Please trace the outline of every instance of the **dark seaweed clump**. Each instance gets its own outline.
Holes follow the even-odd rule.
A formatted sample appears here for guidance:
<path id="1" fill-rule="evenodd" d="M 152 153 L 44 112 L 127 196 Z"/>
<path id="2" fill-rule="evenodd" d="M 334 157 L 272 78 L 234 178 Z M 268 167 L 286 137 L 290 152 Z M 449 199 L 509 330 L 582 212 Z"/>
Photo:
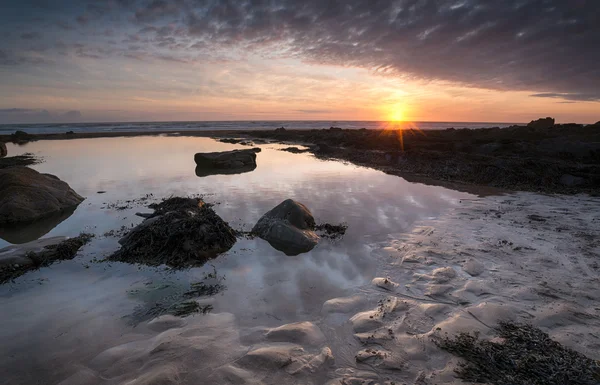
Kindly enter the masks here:
<path id="1" fill-rule="evenodd" d="M 152 266 L 158 266 L 164 264 L 174 268 L 183 268 L 202 265 L 208 260 L 230 249 L 236 241 L 236 232 L 206 204 L 199 198 L 190 198 L 175 197 L 164 200 L 160 203 L 150 205 L 155 211 L 150 217 L 133 229 L 123 238 L 119 242 L 123 247 L 108 258 L 110 260 L 132 263 L 139 263 Z"/>
<path id="2" fill-rule="evenodd" d="M 348 227 L 346 224 L 333 225 L 326 223 L 324 224 L 320 224 L 315 227 L 315 230 L 319 232 L 321 237 L 332 239 L 337 239 L 342 237 L 345 233 Z"/>
<path id="3" fill-rule="evenodd" d="M 574 385 L 596 385 L 600 383 L 600 363 L 566 347 L 553 340 L 545 333 L 531 325 L 502 322 L 496 329 L 497 334 L 502 340 L 498 342 L 480 340 L 477 335 L 462 333 L 453 338 L 447 337 L 433 340 L 437 346 L 465 360 L 456 370 L 458 377 L 463 380 L 476 383 L 487 383 L 497 385 L 513 385 L 524 384 L 547 385 L 565 384 Z"/>
<path id="4" fill-rule="evenodd" d="M 7 266 L 0 268 L 0 284 L 12 281 L 30 271 L 37 270 L 43 267 L 46 267 L 57 261 L 64 260 L 70 260 L 74 258 L 81 247 L 90 242 L 93 237 L 92 234 L 83 233 L 76 237 L 71 238 L 54 245 L 47 246 L 42 250 L 38 252 L 30 252 L 25 255 L 28 259 L 32 261 L 31 265 Z"/>
<path id="5" fill-rule="evenodd" d="M 26 153 L 21 155 L 2 158 L 0 158 L 0 169 L 15 167 L 27 166 L 37 164 L 42 162 L 42 160 L 31 153 Z"/>

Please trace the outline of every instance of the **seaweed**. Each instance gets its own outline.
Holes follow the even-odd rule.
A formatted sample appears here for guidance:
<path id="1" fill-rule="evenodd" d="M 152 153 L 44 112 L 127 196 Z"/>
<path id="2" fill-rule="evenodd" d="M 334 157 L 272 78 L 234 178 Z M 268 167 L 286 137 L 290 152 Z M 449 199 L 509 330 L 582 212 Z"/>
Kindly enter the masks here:
<path id="1" fill-rule="evenodd" d="M 10 157 L 0 158 L 0 169 L 16 167 L 28 166 L 38 164 L 43 162 L 43 160 L 31 153 L 26 153 L 24 154 Z"/>
<path id="2" fill-rule="evenodd" d="M 24 256 L 33 262 L 31 265 L 16 265 L 0 267 L 0 284 L 12 281 L 30 271 L 37 270 L 43 267 L 47 267 L 57 261 L 70 260 L 74 258 L 81 247 L 90 242 L 94 235 L 82 232 L 79 236 L 67 239 L 57 244 L 47 246 L 39 252 L 29 252 Z"/>
<path id="3" fill-rule="evenodd" d="M 551 339 L 546 333 L 530 325 L 507 322 L 501 322 L 495 330 L 499 341 L 480 340 L 478 334 L 461 333 L 453 338 L 447 337 L 433 339 L 434 343 L 439 347 L 464 360 L 455 371 L 460 379 L 471 382 L 499 385 L 533 384 L 540 385 L 568 384 L 577 385 L 591 385 L 600 383 L 600 363 L 580 353 L 570 349 Z"/>

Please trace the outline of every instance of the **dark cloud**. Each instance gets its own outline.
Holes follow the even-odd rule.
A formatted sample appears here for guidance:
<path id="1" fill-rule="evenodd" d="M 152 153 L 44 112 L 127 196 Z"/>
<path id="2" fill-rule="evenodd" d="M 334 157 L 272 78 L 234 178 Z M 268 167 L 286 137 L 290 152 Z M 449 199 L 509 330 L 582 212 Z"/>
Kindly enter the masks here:
<path id="1" fill-rule="evenodd" d="M 600 93 L 542 93 L 541 93 L 531 95 L 532 97 L 549 98 L 562 99 L 566 100 L 587 101 L 600 101 Z"/>
<path id="2" fill-rule="evenodd" d="M 146 52 L 135 57 L 163 59 L 166 49 L 170 58 L 187 61 L 191 49 L 200 54 L 234 47 L 246 52 L 284 52 L 286 56 L 298 58 L 306 62 L 366 68 L 384 76 L 394 76 L 415 79 L 447 81 L 487 89 L 533 91 L 537 97 L 593 101 L 600 101 L 600 29 L 598 0 L 345 0 L 244 0 L 92 0 L 72 12 L 65 4 L 62 12 L 55 12 L 61 19 L 69 13 L 85 30 L 91 19 L 104 18 L 103 28 L 115 29 L 115 36 L 126 36 L 118 55 L 125 56 L 126 46 L 134 41 Z M 52 12 L 46 11 L 44 15 L 50 21 Z"/>

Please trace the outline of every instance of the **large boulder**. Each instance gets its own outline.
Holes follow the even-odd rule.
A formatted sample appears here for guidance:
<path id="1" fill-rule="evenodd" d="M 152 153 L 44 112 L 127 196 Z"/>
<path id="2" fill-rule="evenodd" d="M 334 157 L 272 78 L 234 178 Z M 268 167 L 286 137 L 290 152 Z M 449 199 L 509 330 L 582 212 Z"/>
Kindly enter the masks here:
<path id="1" fill-rule="evenodd" d="M 207 261 L 230 249 L 236 241 L 236 233 L 224 220 L 217 215 L 211 207 L 198 198 L 187 198 L 175 197 L 150 206 L 156 211 L 120 240 L 121 248 L 107 259 L 130 263 L 139 263 L 154 266 L 165 264 L 172 267 L 181 268 L 202 265 Z"/>
<path id="2" fill-rule="evenodd" d="M 541 118 L 537 120 L 531 121 L 528 125 L 528 127 L 536 129 L 547 129 L 552 128 L 555 124 L 555 119 L 550 117 L 546 117 L 548 118 Z"/>
<path id="3" fill-rule="evenodd" d="M 71 189 L 69 185 L 53 175 L 40 173 L 30 168 L 24 167 L 14 167 L 12 168 L 0 169 L 0 212 L 0 225 L 14 224 L 30 222 L 71 209 L 80 203 L 85 199 Z"/>
<path id="4" fill-rule="evenodd" d="M 296 255 L 309 251 L 317 245 L 319 238 L 315 231 L 315 221 L 309 210 L 302 204 L 290 199 L 288 199 L 283 202 L 262 216 L 252 230 L 252 233 L 267 241 L 275 248 L 283 252 L 287 255 Z"/>
<path id="5" fill-rule="evenodd" d="M 7 150 L 6 144 L 2 142 L 0 142 L 0 158 L 5 157 L 6 157 L 8 153 Z"/>
<path id="6" fill-rule="evenodd" d="M 195 162 L 199 167 L 223 169 L 232 169 L 252 167 L 256 168 L 256 153 L 260 152 L 260 148 L 254 148 L 252 149 L 236 150 L 220 152 L 202 153 L 196 153 L 194 157 Z"/>

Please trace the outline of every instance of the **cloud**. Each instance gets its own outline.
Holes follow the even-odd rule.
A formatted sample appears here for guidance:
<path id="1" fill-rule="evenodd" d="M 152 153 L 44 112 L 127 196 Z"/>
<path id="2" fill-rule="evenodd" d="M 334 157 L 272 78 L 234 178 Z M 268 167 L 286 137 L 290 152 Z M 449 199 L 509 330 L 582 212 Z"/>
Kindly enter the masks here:
<path id="1" fill-rule="evenodd" d="M 23 33 L 19 36 L 23 39 L 28 40 L 39 39 L 41 36 L 42 35 L 38 32 L 26 32 L 28 33 Z"/>
<path id="2" fill-rule="evenodd" d="M 540 93 L 531 95 L 529 95 L 533 97 L 546 98 L 551 98 L 567 100 L 582 101 L 600 101 L 600 94 L 588 93 L 587 94 L 583 93 Z"/>
<path id="3" fill-rule="evenodd" d="M 306 114 L 323 114 L 332 113 L 335 111 L 323 109 L 299 109 L 294 111 Z"/>
<path id="4" fill-rule="evenodd" d="M 90 18 L 103 18 L 104 28 L 114 29 L 117 36 L 136 36 L 135 32 L 149 39 L 143 39 L 144 57 L 163 60 L 167 49 L 170 58 L 187 61 L 192 54 L 234 52 L 252 52 L 271 57 L 279 55 L 296 58 L 311 63 L 365 68 L 383 76 L 450 82 L 483 89 L 532 91 L 536 97 L 552 97 L 557 99 L 600 101 L 600 51 L 598 47 L 600 28 L 597 0 L 366 0 L 327 1 L 319 0 L 242 0 L 90 0 L 86 9 L 56 5 L 55 12 L 45 12 L 44 16 L 49 19 L 54 15 L 61 18 L 71 11 L 83 30 L 90 29 Z M 123 46 L 112 54 L 124 57 L 127 47 Z M 85 35 L 79 36 L 73 31 L 73 39 L 86 40 Z M 0 44 L 0 49 L 13 48 Z"/>
<path id="5" fill-rule="evenodd" d="M 69 122 L 80 121 L 82 117 L 81 111 L 73 110 L 63 113 L 52 113 L 45 109 L 8 108 L 10 109 L 0 109 L 0 123 L 6 124 L 23 123 L 65 123 Z"/>

